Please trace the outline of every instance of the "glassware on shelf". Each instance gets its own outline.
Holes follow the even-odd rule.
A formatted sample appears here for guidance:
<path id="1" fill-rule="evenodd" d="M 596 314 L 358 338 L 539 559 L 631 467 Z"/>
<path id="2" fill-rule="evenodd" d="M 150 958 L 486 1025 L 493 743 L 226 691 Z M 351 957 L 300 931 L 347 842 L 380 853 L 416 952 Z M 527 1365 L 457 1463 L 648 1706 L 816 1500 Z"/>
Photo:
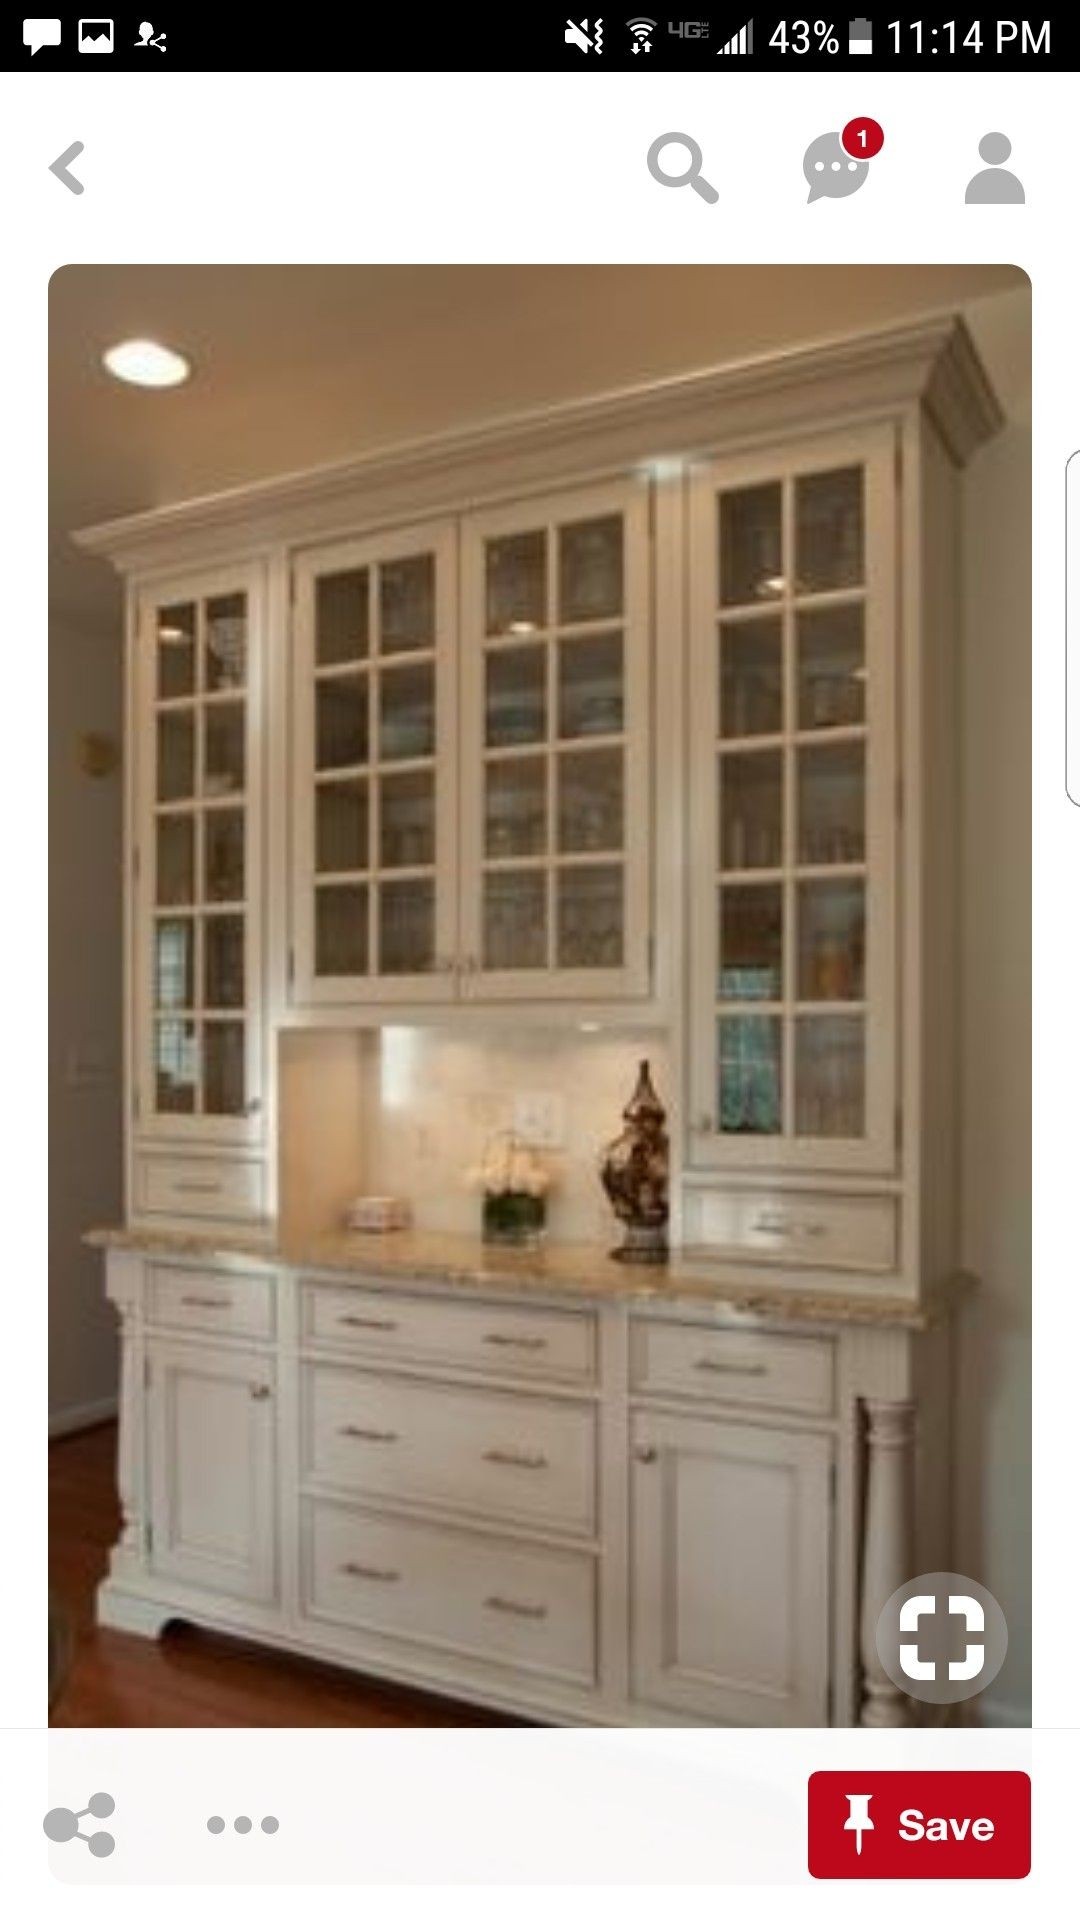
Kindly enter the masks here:
<path id="1" fill-rule="evenodd" d="M 154 998 L 156 1007 L 167 1010 L 188 1009 L 194 1007 L 195 974 L 195 923 L 192 917 L 174 919 L 159 917 L 154 922 Z"/>
<path id="2" fill-rule="evenodd" d="M 865 721 L 866 670 L 863 628 L 864 614 L 861 603 L 818 609 L 800 609 L 797 616 L 798 725 L 803 730 L 859 725 Z"/>
<path id="3" fill-rule="evenodd" d="M 763 600 L 776 599 L 784 592 L 786 583 L 783 575 L 781 489 L 779 481 L 719 495 L 718 514 L 720 603 L 725 606 L 747 605 Z"/>
<path id="4" fill-rule="evenodd" d="M 246 677 L 247 622 L 245 593 L 235 593 L 206 601 L 206 643 L 205 690 L 214 693 L 243 688 Z"/>
<path id="5" fill-rule="evenodd" d="M 719 970 L 719 997 L 739 1001 L 759 999 L 777 1001 L 783 996 L 783 898 L 780 884 L 757 884 L 750 886 L 721 886 L 718 896 L 720 965 Z"/>
<path id="6" fill-rule="evenodd" d="M 719 733 L 725 739 L 781 732 L 783 725 L 782 623 L 778 617 L 766 616 L 759 619 L 720 623 L 720 700 Z"/>
<path id="7" fill-rule="evenodd" d="M 195 1021 L 188 1019 L 165 1018 L 155 1021 L 154 1038 L 155 1107 L 159 1113 L 191 1114 L 195 1112 L 199 1072 L 198 1031 Z"/>
<path id="8" fill-rule="evenodd" d="M 245 1031 L 243 1022 L 228 1020 L 206 1020 L 203 1025 L 203 1107 L 207 1114 L 237 1116 L 245 1111 Z"/>
<path id="9" fill-rule="evenodd" d="M 561 753 L 557 760 L 558 808 L 558 842 L 560 851 L 566 853 L 620 851 L 623 843 L 623 755 L 621 747 Z"/>
<path id="10" fill-rule="evenodd" d="M 488 650 L 485 661 L 485 743 L 490 749 L 542 742 L 546 735 L 546 695 L 547 649 L 544 643 L 521 646 L 502 646 Z"/>
<path id="11" fill-rule="evenodd" d="M 558 654 L 559 732 L 561 739 L 574 739 L 622 732 L 624 721 L 623 641 L 621 630 L 615 629 L 610 632 L 561 640 Z"/>
<path id="12" fill-rule="evenodd" d="M 321 885 L 315 889 L 315 972 L 318 977 L 361 976 L 368 972 L 369 931 L 368 886 L 360 885 Z"/>
<path id="13" fill-rule="evenodd" d="M 435 859 L 435 803 L 434 774 L 432 770 L 417 770 L 382 776 L 380 783 L 380 837 L 379 864 L 384 868 L 431 866 Z"/>
<path id="14" fill-rule="evenodd" d="M 241 808 L 216 807 L 206 810 L 203 823 L 204 837 L 204 897 L 210 903 L 243 901 L 245 889 L 245 818 Z"/>
<path id="15" fill-rule="evenodd" d="M 501 870 L 485 873 L 483 887 L 483 966 L 490 971 L 508 970 L 513 971 L 540 968 L 547 965 L 547 873 L 531 869 Z"/>
<path id="16" fill-rule="evenodd" d="M 243 791 L 245 781 L 245 710 L 242 701 L 230 702 L 205 706 L 203 710 L 203 791 L 205 796 L 212 797 Z"/>
<path id="17" fill-rule="evenodd" d="M 795 1024 L 795 1133 L 801 1137 L 848 1139 L 862 1138 L 865 1128 L 865 1023 L 860 1015 L 825 1014 L 797 1017 Z"/>
<path id="18" fill-rule="evenodd" d="M 865 794 L 865 743 L 861 740 L 803 745 L 798 750 L 798 823 L 797 842 L 799 863 L 806 865 L 829 865 L 861 863 L 866 857 Z"/>
<path id="19" fill-rule="evenodd" d="M 622 865 L 590 865 L 560 867 L 556 880 L 556 959 L 558 967 L 577 969 L 611 969 L 622 967 L 624 952 L 624 882 Z"/>
<path id="20" fill-rule="evenodd" d="M 544 756 L 531 756 L 488 762 L 485 773 L 485 854 L 491 859 L 545 854 L 548 849 L 547 814 L 547 764 Z"/>
<path id="21" fill-rule="evenodd" d="M 369 755 L 368 684 L 367 675 L 357 673 L 318 679 L 315 689 L 315 766 L 320 770 L 367 764 Z"/>
<path id="22" fill-rule="evenodd" d="M 857 466 L 798 476 L 795 483 L 795 571 L 797 592 L 815 592 L 841 589 L 861 584 L 864 575 L 863 470 Z"/>
<path id="23" fill-rule="evenodd" d="M 197 628 L 196 604 L 189 602 L 159 608 L 157 615 L 157 697 L 159 701 L 190 697 L 195 694 L 195 639 Z"/>
<path id="24" fill-rule="evenodd" d="M 541 529 L 490 539 L 485 544 L 485 632 L 490 635 L 528 633 L 547 627 L 547 534 Z"/>
<path id="25" fill-rule="evenodd" d="M 379 749 L 382 760 L 425 758 L 433 756 L 435 749 L 435 681 L 433 664 L 398 667 L 381 673 L 379 688 L 380 719 L 379 730 Z"/>
<path id="26" fill-rule="evenodd" d="M 380 653 L 389 655 L 432 648 L 435 640 L 435 563 L 433 553 L 424 553 L 393 561 L 383 562 L 379 569 Z"/>
<path id="27" fill-rule="evenodd" d="M 157 714 L 157 800 L 166 803 L 191 799 L 194 794 L 195 768 L 195 724 L 193 710 L 165 710 Z"/>
<path id="28" fill-rule="evenodd" d="M 803 1001 L 838 1001 L 865 997 L 865 889 L 862 880 L 802 880 L 797 889 L 798 939 L 798 998 Z"/>
<path id="29" fill-rule="evenodd" d="M 776 868 L 780 865 L 783 841 L 782 820 L 783 762 L 781 749 L 765 748 L 750 753 L 726 752 L 719 756 L 720 851 L 722 868 L 728 870 Z"/>
<path id="30" fill-rule="evenodd" d="M 378 971 L 382 976 L 429 973 L 434 965 L 435 898 L 433 881 L 429 879 L 411 878 L 407 880 L 385 882 L 379 889 L 379 944 Z"/>
<path id="31" fill-rule="evenodd" d="M 195 844 L 194 819 L 191 813 L 166 814 L 158 814 L 155 825 L 156 853 L 156 903 L 160 906 L 184 906 L 193 904 L 195 895 Z"/>
<path id="32" fill-rule="evenodd" d="M 563 525 L 558 533 L 559 617 L 561 623 L 570 624 L 620 616 L 623 608 L 623 522 L 620 513 L 595 519 Z"/>
<path id="33" fill-rule="evenodd" d="M 369 651 L 370 603 L 370 571 L 366 568 L 319 575 L 315 583 L 315 661 L 318 668 L 366 660 Z"/>
<path id="34" fill-rule="evenodd" d="M 244 917 L 237 914 L 212 914 L 205 918 L 203 924 L 204 976 L 203 1005 L 212 1009 L 243 1008 L 245 997 L 245 960 Z"/>
<path id="35" fill-rule="evenodd" d="M 775 1135 L 782 1130 L 782 1073 L 781 1020 L 776 1016 L 760 1014 L 722 1015 L 717 1022 L 718 1123 L 721 1134 Z"/>

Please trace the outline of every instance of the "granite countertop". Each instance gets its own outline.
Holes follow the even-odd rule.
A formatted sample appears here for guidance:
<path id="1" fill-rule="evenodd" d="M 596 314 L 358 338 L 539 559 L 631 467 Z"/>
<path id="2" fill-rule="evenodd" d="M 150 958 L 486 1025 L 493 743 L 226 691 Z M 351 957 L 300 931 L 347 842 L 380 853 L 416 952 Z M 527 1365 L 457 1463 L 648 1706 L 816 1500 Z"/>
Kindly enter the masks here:
<path id="1" fill-rule="evenodd" d="M 764 1320 L 886 1326 L 918 1331 L 936 1323 L 971 1282 L 961 1273 L 922 1303 L 884 1292 L 843 1292 L 806 1274 L 797 1284 L 776 1278 L 760 1263 L 724 1261 L 677 1252 L 665 1267 L 636 1266 L 613 1260 L 607 1248 L 589 1244 L 549 1244 L 538 1249 L 494 1248 L 469 1235 L 409 1230 L 377 1235 L 342 1232 L 324 1233 L 284 1246 L 250 1232 L 195 1232 L 141 1226 L 92 1229 L 85 1237 L 88 1245 L 176 1257 L 210 1257 L 224 1264 L 310 1270 L 345 1278 L 413 1281 L 472 1292 L 533 1293 L 551 1298 L 712 1305 Z"/>

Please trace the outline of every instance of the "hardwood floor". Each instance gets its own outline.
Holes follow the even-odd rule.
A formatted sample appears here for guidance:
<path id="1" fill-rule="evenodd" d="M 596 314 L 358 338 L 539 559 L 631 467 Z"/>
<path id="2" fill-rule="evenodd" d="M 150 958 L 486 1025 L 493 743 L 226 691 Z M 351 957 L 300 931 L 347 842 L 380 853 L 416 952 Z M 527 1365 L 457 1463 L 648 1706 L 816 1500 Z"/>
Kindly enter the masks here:
<path id="1" fill-rule="evenodd" d="M 264 1650 L 226 1636 L 177 1623 L 157 1642 L 95 1626 L 93 1594 L 106 1569 L 108 1551 L 119 1530 L 119 1515 L 114 1486 L 116 1428 L 109 1424 L 53 1442 L 50 1447 L 50 1591 L 66 1615 L 71 1637 L 71 1667 L 49 1717 L 52 1726 L 401 1727 L 513 1726 L 521 1723 L 422 1693 L 347 1674 L 321 1663 Z"/>

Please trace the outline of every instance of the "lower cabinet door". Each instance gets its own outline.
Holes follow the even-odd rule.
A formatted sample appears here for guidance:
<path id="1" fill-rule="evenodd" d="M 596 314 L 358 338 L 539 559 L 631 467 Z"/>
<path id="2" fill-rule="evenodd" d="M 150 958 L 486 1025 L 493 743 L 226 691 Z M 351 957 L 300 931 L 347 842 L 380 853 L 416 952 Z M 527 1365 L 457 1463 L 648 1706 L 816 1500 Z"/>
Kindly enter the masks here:
<path id="1" fill-rule="evenodd" d="M 824 1725 L 828 1709 L 832 1441 L 825 1436 L 642 1412 L 634 1416 L 632 1480 L 632 1585 L 633 1685 L 637 1700 L 735 1725 Z"/>
<path id="2" fill-rule="evenodd" d="M 150 1344 L 147 1406 L 150 1506 L 150 1556 L 153 1572 L 197 1586 L 259 1602 L 272 1600 L 277 1586 L 274 1366 L 270 1356 L 157 1341 Z"/>

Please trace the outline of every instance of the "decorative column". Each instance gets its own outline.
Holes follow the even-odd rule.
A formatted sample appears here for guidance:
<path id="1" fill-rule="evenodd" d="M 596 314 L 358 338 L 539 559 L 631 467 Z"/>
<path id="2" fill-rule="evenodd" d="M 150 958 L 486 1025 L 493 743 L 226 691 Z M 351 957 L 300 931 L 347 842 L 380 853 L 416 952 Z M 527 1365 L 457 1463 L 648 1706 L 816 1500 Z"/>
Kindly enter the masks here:
<path id="1" fill-rule="evenodd" d="M 893 1592 L 911 1578 L 912 1491 L 915 1408 L 911 1401 L 866 1400 L 866 1481 L 862 1565 L 861 1644 L 863 1690 L 860 1723 L 868 1727 L 901 1727 L 912 1723 L 911 1698 L 899 1689 L 881 1666 L 876 1644 L 876 1629 L 881 1610 Z"/>
<path id="2" fill-rule="evenodd" d="M 120 1375 L 118 1409 L 117 1488 L 121 1510 L 121 1530 L 111 1555 L 111 1571 L 114 1576 L 123 1569 L 135 1570 L 141 1565 L 144 1549 L 143 1478 L 141 1468 L 144 1439 L 143 1400 L 144 1349 L 142 1319 L 142 1262 L 130 1252 L 111 1250 L 106 1257 L 106 1291 L 120 1318 Z"/>

